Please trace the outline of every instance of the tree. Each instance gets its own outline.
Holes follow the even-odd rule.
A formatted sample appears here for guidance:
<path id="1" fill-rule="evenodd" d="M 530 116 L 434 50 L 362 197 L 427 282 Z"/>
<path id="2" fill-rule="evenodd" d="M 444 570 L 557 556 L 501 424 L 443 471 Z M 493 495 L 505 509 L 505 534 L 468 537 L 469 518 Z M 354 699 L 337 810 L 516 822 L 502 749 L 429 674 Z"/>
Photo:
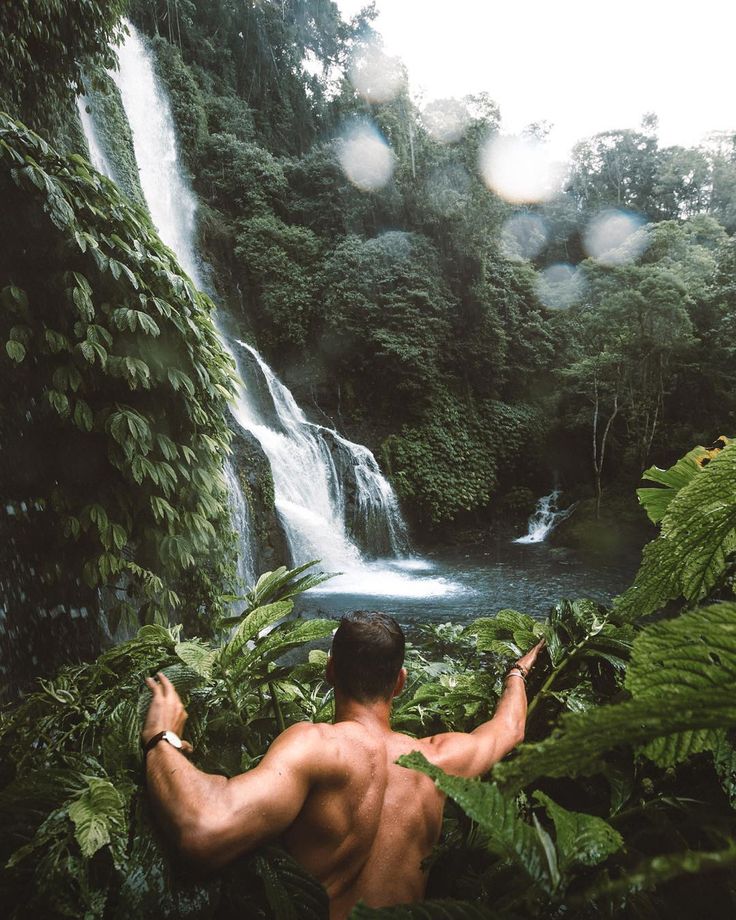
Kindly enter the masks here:
<path id="1" fill-rule="evenodd" d="M 573 149 L 568 188 L 579 206 L 587 212 L 595 211 L 606 207 L 626 207 L 648 215 L 653 209 L 653 195 L 657 166 L 657 140 L 655 135 L 629 130 L 601 132 L 590 139 L 579 143 Z"/>
<path id="2" fill-rule="evenodd" d="M 267 215 L 240 222 L 237 227 L 235 242 L 235 256 L 239 261 L 250 310 L 249 317 L 257 328 L 261 340 L 268 349 L 275 351 L 291 346 L 304 346 L 316 313 L 316 294 L 318 260 L 320 253 L 319 241 L 311 231 L 304 227 L 287 225 L 273 215 Z"/>
<path id="3" fill-rule="evenodd" d="M 430 399 L 443 359 L 443 350 L 449 334 L 449 322 L 453 300 L 438 271 L 436 254 L 430 242 L 418 234 L 388 232 L 369 241 L 349 236 L 326 257 L 322 275 L 323 333 L 325 350 L 331 354 L 342 379 L 350 382 L 365 404 L 372 402 L 394 412 L 410 398 L 418 405 Z"/>
<path id="4" fill-rule="evenodd" d="M 686 307 L 687 290 L 674 274 L 658 267 L 633 265 L 609 268 L 585 262 L 586 301 L 574 313 L 577 353 L 571 364 L 563 370 L 563 376 L 580 396 L 584 394 L 591 405 L 592 459 L 598 512 L 602 493 L 602 475 L 606 452 L 616 419 L 621 416 L 626 425 L 628 445 L 637 474 L 643 470 L 661 421 L 665 394 L 673 385 L 671 369 L 675 361 L 691 344 L 692 326 Z"/>

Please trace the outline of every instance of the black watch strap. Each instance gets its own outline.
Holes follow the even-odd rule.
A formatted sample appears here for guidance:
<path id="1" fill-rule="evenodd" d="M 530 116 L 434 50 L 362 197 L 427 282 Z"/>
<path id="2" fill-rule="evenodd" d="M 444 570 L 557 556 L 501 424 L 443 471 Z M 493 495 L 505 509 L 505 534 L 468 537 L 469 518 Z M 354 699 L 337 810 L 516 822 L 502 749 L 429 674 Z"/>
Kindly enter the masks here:
<path id="1" fill-rule="evenodd" d="M 167 734 L 169 730 L 162 730 L 150 738 L 148 742 L 143 746 L 144 755 L 146 754 L 161 741 L 162 741 Z"/>

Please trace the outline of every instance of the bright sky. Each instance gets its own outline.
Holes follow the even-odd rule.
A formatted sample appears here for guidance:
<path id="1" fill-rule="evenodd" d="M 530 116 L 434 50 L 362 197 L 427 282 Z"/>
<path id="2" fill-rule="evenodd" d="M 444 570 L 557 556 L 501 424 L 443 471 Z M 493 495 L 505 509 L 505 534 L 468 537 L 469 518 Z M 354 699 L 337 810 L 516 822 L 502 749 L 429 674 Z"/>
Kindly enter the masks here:
<path id="1" fill-rule="evenodd" d="M 696 144 L 707 131 L 736 129 L 736 95 L 733 88 L 733 64 L 736 39 L 736 4 L 729 0 L 556 0 L 375 0 L 379 15 L 374 25 L 384 39 L 385 51 L 402 59 L 407 66 L 413 95 L 427 100 L 485 91 L 500 105 L 504 132 L 515 133 L 533 121 L 547 120 L 555 125 L 549 139 L 555 156 L 563 157 L 576 140 L 606 129 L 638 127 L 643 113 L 653 110 L 659 117 L 661 144 Z M 347 19 L 365 4 L 359 0 L 335 0 Z"/>

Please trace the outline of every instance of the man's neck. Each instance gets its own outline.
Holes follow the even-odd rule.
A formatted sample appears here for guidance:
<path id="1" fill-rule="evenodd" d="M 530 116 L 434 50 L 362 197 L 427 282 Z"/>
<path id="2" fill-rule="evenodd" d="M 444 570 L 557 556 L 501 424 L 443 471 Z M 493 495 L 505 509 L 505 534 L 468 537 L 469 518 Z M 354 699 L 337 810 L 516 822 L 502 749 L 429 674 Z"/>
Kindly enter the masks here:
<path id="1" fill-rule="evenodd" d="M 370 729 L 386 731 L 390 731 L 391 699 L 361 702 L 345 696 L 336 690 L 335 697 L 335 713 L 334 722 L 354 721 Z"/>

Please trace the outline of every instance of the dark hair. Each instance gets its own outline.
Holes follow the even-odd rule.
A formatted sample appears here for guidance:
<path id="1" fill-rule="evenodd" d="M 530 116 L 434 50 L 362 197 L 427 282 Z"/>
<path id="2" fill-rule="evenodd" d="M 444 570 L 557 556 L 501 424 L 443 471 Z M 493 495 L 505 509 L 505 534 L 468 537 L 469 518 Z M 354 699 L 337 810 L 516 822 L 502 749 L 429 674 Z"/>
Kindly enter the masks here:
<path id="1" fill-rule="evenodd" d="M 394 618 L 384 613 L 375 611 L 355 611 L 342 617 L 332 642 L 332 654 L 335 682 L 337 687 L 349 697 L 361 702 L 379 699 L 388 699 L 394 689 L 404 659 L 405 639 L 403 632 Z"/>

